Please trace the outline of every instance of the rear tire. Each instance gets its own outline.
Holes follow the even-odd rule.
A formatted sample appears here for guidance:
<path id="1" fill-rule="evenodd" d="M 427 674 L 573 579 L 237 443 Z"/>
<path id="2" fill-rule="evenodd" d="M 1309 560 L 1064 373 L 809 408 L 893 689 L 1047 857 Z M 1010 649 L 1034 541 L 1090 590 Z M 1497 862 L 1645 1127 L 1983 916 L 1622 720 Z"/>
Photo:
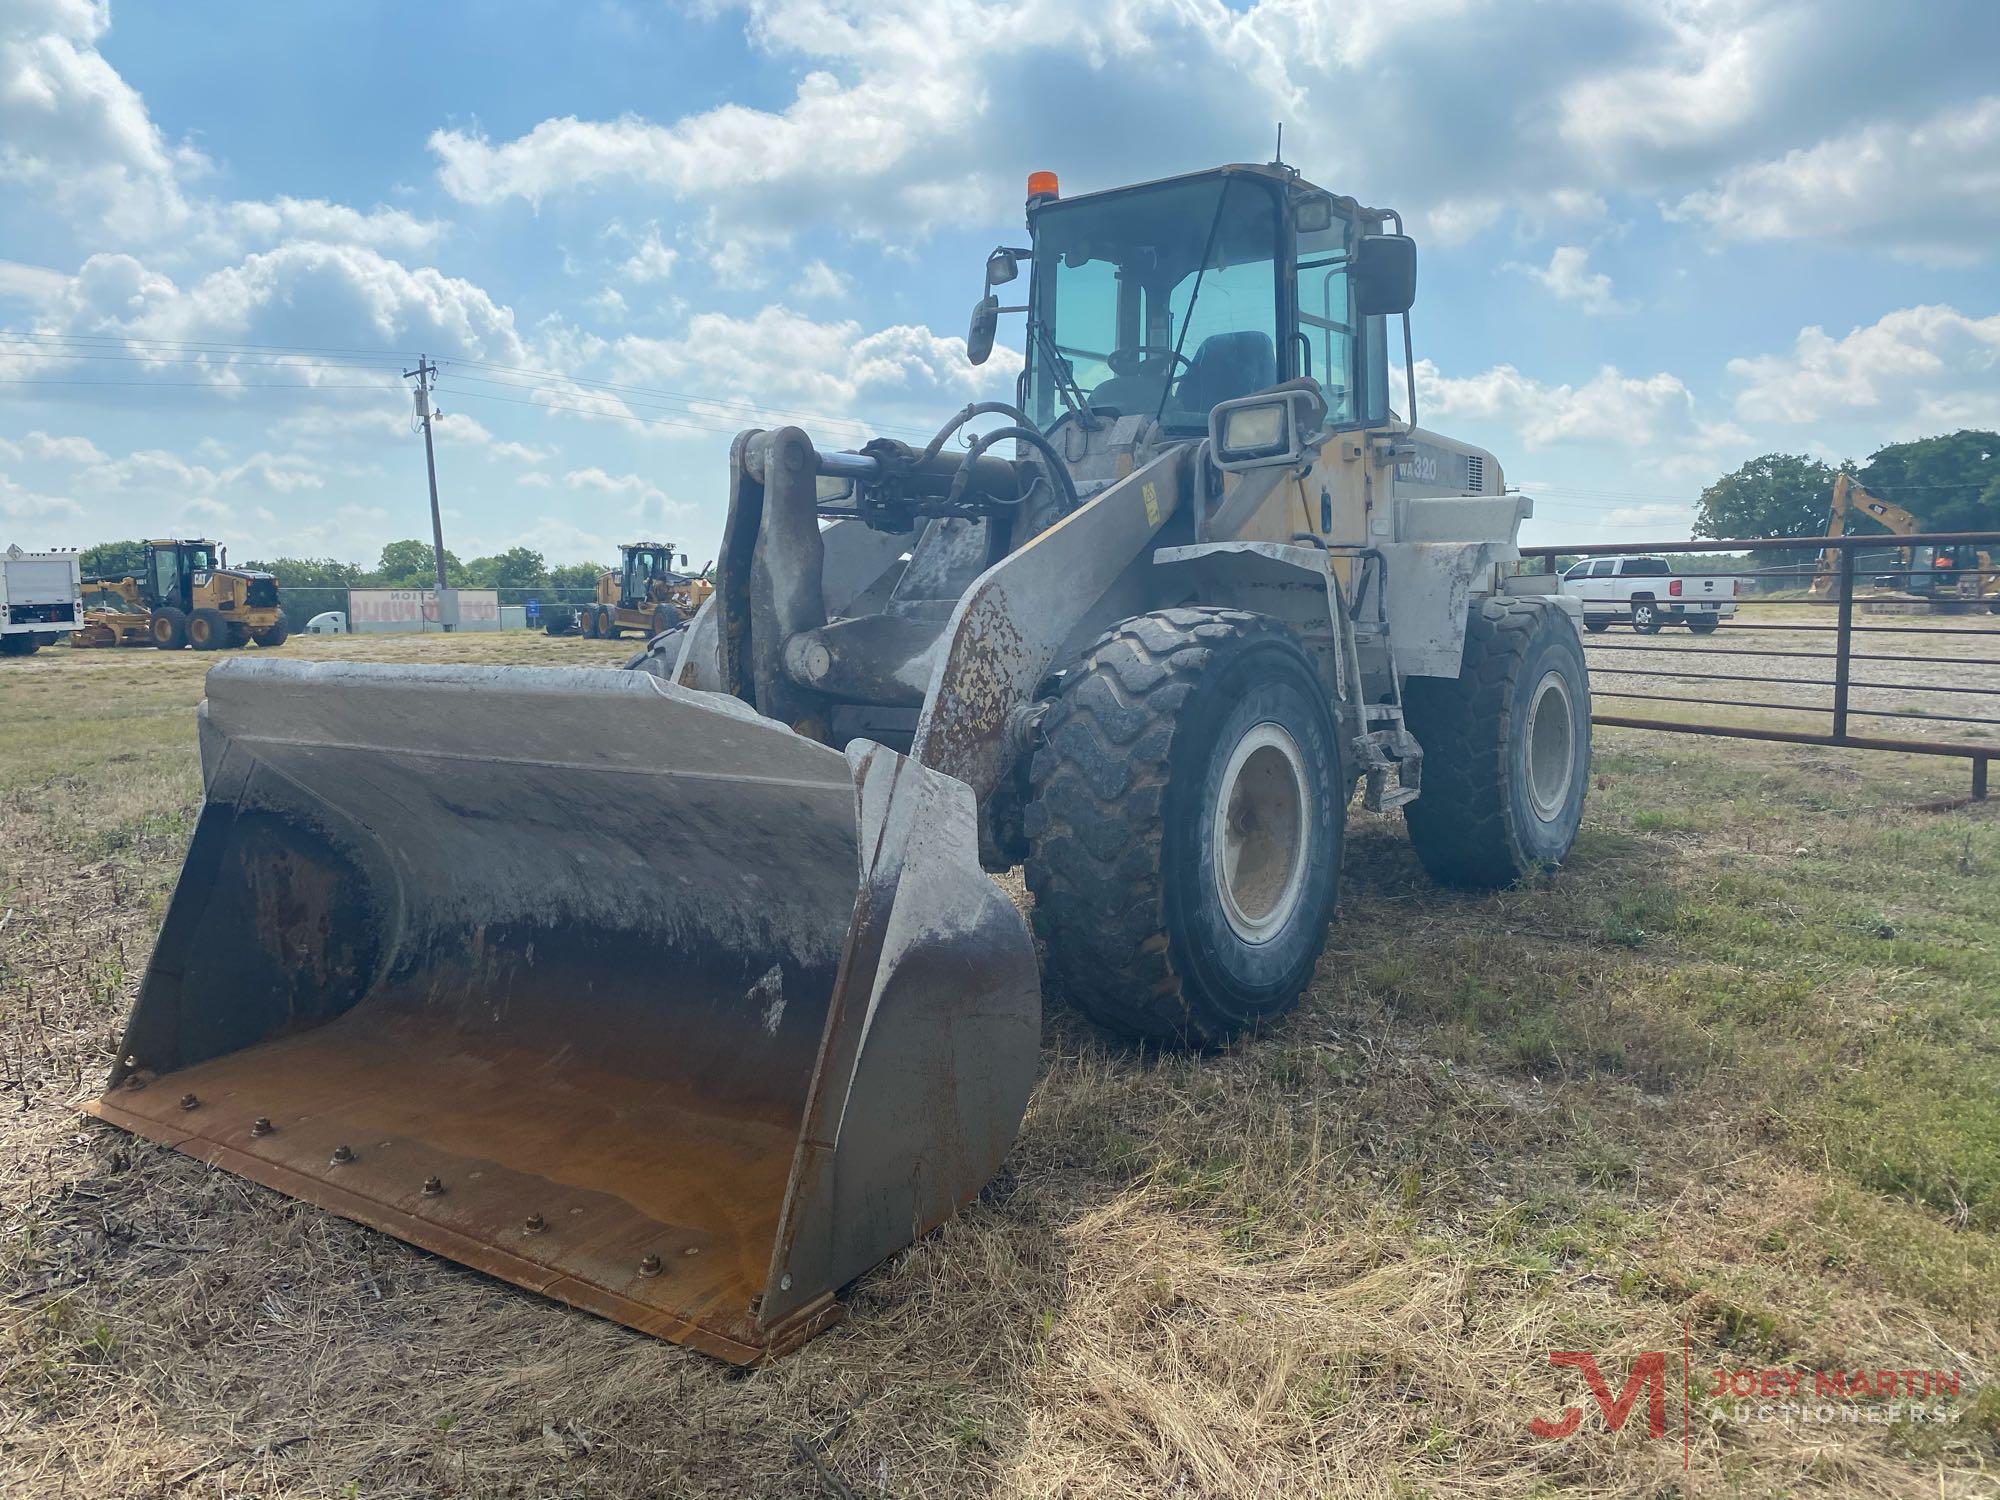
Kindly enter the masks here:
<path id="1" fill-rule="evenodd" d="M 9 656 L 24 656 L 31 655 L 38 651 L 41 643 L 39 637 L 32 633 L 19 633 L 0 636 L 0 655 Z"/>
<path id="2" fill-rule="evenodd" d="M 1554 870 L 1569 853 L 1579 827 L 1589 771 L 1591 738 L 1588 677 L 1580 640 L 1563 611 L 1535 600 L 1487 598 L 1474 604 L 1468 623 L 1461 674 L 1457 679 L 1411 677 L 1405 690 L 1407 724 L 1424 750 L 1419 797 L 1403 809 L 1413 845 L 1428 873 L 1441 884 L 1480 889 L 1507 887 L 1532 872 Z"/>
<path id="3" fill-rule="evenodd" d="M 289 637 L 289 622 L 281 610 L 274 624 L 261 630 L 250 631 L 251 638 L 261 647 L 269 649 L 283 645 Z"/>
<path id="4" fill-rule="evenodd" d="M 1228 609 L 1176 608 L 1130 618 L 1102 637 L 1069 674 L 1045 720 L 1023 823 L 1030 843 L 1025 876 L 1035 899 L 1033 918 L 1054 984 L 1095 1021 L 1126 1036 L 1199 1045 L 1217 1044 L 1292 1010 L 1315 971 L 1338 891 L 1347 789 L 1330 697 L 1287 627 L 1268 617 Z"/>
<path id="5" fill-rule="evenodd" d="M 150 623 L 149 632 L 154 645 L 160 650 L 180 650 L 188 643 L 188 618 L 178 608 L 167 606 L 154 612 Z"/>
<path id="6" fill-rule="evenodd" d="M 230 621 L 220 610 L 209 608 L 198 608 L 189 616 L 186 628 L 188 643 L 193 649 L 200 651 L 214 651 L 227 648 L 230 641 Z"/>
<path id="7" fill-rule="evenodd" d="M 1687 624 L 1690 631 L 1698 635 L 1706 635 L 1714 633 L 1721 623 L 1718 615 L 1698 615 L 1689 617 Z"/>
<path id="8" fill-rule="evenodd" d="M 1655 601 L 1643 599 L 1634 601 L 1631 607 L 1631 625 L 1636 634 L 1654 634 L 1659 632 L 1662 627 L 1661 610 Z"/>
<path id="9" fill-rule="evenodd" d="M 681 621 L 678 613 L 669 605 L 663 603 L 655 606 L 651 621 L 651 634 L 655 636 L 665 633 L 675 627 Z"/>

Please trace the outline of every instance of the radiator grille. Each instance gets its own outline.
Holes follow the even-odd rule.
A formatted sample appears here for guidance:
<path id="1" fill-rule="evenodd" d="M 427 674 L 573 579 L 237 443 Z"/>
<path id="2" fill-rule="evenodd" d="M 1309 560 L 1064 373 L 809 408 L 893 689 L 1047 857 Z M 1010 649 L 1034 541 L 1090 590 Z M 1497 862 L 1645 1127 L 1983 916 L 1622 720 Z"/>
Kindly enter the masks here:
<path id="1" fill-rule="evenodd" d="M 1484 493 L 1484 469 L 1483 456 L 1472 455 L 1467 458 L 1468 493 Z"/>

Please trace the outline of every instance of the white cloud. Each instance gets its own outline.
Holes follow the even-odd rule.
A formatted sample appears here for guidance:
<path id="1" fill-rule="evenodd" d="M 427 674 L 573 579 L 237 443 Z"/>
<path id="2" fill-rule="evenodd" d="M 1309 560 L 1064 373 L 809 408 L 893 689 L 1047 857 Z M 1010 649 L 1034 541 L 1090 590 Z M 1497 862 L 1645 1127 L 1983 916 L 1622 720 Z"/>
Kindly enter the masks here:
<path id="1" fill-rule="evenodd" d="M 794 294 L 803 300 L 837 300 L 846 298 L 854 291 L 852 278 L 830 267 L 824 260 L 814 259 L 804 266 L 793 288 Z"/>
<path id="2" fill-rule="evenodd" d="M 43 302 L 57 294 L 67 283 L 68 277 L 61 272 L 48 268 L 0 258 L 0 296 L 29 303 Z"/>
<path id="3" fill-rule="evenodd" d="M 1949 306 L 1923 305 L 1894 311 L 1837 339 L 1815 325 L 1801 330 L 1790 353 L 1733 359 L 1727 369 L 1743 386 L 1736 399 L 1737 415 L 1750 420 L 1805 424 L 1830 419 L 1865 418 L 1886 437 L 1883 424 L 1894 423 L 1931 431 L 1974 424 L 2000 426 L 2000 315 L 1972 318 Z"/>
<path id="4" fill-rule="evenodd" d="M 297 239 L 359 244 L 387 252 L 420 253 L 433 248 L 443 233 L 443 226 L 435 220 L 422 220 L 400 209 L 378 207 L 366 213 L 326 200 L 283 197 L 268 201 L 234 201 L 216 207 L 207 234 L 232 254 L 247 244 L 272 244 Z"/>
<path id="5" fill-rule="evenodd" d="M 430 268 L 412 269 L 365 246 L 295 242 L 213 271 L 184 287 L 129 254 L 93 254 L 45 309 L 35 331 L 45 334 L 110 335 L 150 341 L 249 343 L 298 347 L 373 345 L 521 365 L 529 352 L 515 326 L 513 313 L 474 284 Z M 148 344 L 132 343 L 121 352 L 142 361 L 133 371 L 228 386 L 276 380 L 344 386 L 372 380 L 392 390 L 403 385 L 399 371 L 301 356 L 162 356 Z M 38 370 L 62 365 L 67 355 L 48 351 L 22 363 Z"/>
<path id="6" fill-rule="evenodd" d="M 29 491 L 0 472 L 0 516 L 11 522 L 44 522 L 59 519 L 80 520 L 84 514 L 83 507 L 72 498 Z M 29 550 L 40 550 L 31 545 Z M 45 540 L 41 545 L 49 545 Z"/>
<path id="7" fill-rule="evenodd" d="M 821 322 L 774 303 L 745 320 L 720 313 L 696 314 L 684 335 L 675 339 L 623 338 L 612 350 L 621 379 L 693 386 L 722 395 L 845 417 L 867 403 L 934 405 L 937 398 L 961 400 L 1008 389 L 1021 362 L 1018 352 L 998 347 L 986 367 L 968 365 L 962 339 L 941 337 L 921 325 L 898 325 L 866 333 L 856 320 Z M 711 408 L 712 415 L 732 415 L 731 408 Z"/>
<path id="8" fill-rule="evenodd" d="M 66 213 L 97 218 L 114 234 L 152 236 L 184 224 L 191 213 L 181 190 L 181 179 L 205 169 L 207 161 L 189 145 L 171 146 L 150 117 L 140 96 L 97 51 L 97 42 L 109 26 L 109 5 L 83 0 L 15 0 L 0 13 L 0 179 L 23 183 L 48 194 Z"/>
<path id="9" fill-rule="evenodd" d="M 1870 237 L 1888 251 L 1937 262 L 1971 262 L 1990 258 L 2000 229 L 2000 94 L 1941 111 L 1919 125 L 1877 123 L 1778 158 L 1734 168 L 1715 187 L 1683 196 L 1669 216 L 1700 222 L 1724 237 L 1747 240 Z"/>
<path id="10" fill-rule="evenodd" d="M 1647 377 L 1628 377 L 1610 365 L 1582 385 L 1542 383 L 1506 363 L 1469 377 L 1444 377 L 1430 360 L 1417 361 L 1420 412 L 1427 423 L 1452 419 L 1499 424 L 1514 429 L 1527 450 L 1562 445 L 1641 447 L 1696 431 L 1693 396 L 1679 377 L 1663 372 Z"/>
<path id="11" fill-rule="evenodd" d="M 626 300 L 615 287 L 605 286 L 600 292 L 585 300 L 584 307 L 608 322 L 618 322 L 624 320 L 628 310 Z"/>
<path id="12" fill-rule="evenodd" d="M 1588 249 L 1578 246 L 1557 246 L 1547 266 L 1541 267 L 1514 262 L 1507 262 L 1502 268 L 1523 274 L 1540 283 L 1559 300 L 1576 304 L 1586 313 L 1601 314 L 1622 308 L 1612 295 L 1612 281 L 1606 273 L 1590 271 L 1588 264 Z"/>
<path id="13" fill-rule="evenodd" d="M 24 457 L 33 460 L 73 464 L 91 464 L 105 461 L 105 456 L 89 438 L 81 436 L 54 436 L 35 429 L 16 441 L 0 439 L 0 455 L 18 460 Z"/>
<path id="14" fill-rule="evenodd" d="M 696 508 L 672 499 L 650 479 L 634 473 L 612 474 L 599 467 L 592 466 L 566 472 L 561 482 L 574 490 L 587 490 L 627 501 L 627 514 L 636 522 L 655 524 L 679 523 L 693 517 Z"/>
<path id="15" fill-rule="evenodd" d="M 657 225 L 649 225 L 643 238 L 637 244 L 632 254 L 622 265 L 621 274 L 629 281 L 642 284 L 664 281 L 669 277 L 678 258 L 678 251 L 663 244 Z"/>

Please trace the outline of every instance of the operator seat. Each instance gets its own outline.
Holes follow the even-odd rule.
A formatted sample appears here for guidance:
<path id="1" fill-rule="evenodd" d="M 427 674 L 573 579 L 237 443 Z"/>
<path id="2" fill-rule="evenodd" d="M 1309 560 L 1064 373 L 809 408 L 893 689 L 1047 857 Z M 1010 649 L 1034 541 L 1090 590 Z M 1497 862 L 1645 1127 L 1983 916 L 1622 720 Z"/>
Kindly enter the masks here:
<path id="1" fill-rule="evenodd" d="M 1275 385 L 1277 378 L 1274 340 L 1263 331 L 1247 330 L 1214 334 L 1204 339 L 1179 380 L 1174 405 L 1189 413 L 1205 414 L 1220 402 L 1248 395 Z"/>

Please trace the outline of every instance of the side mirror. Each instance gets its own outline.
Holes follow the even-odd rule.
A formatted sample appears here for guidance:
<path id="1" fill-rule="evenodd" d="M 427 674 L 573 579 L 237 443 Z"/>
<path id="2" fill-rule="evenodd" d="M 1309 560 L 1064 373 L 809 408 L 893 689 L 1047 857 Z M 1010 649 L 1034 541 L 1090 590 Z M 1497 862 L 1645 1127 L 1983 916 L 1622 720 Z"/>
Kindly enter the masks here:
<path id="1" fill-rule="evenodd" d="M 1362 236 L 1357 242 L 1349 270 L 1358 312 L 1364 316 L 1406 313 L 1414 302 L 1416 279 L 1416 252 L 1414 240 L 1401 234 L 1372 234 Z"/>
<path id="2" fill-rule="evenodd" d="M 1019 267 L 1018 258 L 1012 250 L 1002 247 L 992 252 L 986 263 L 986 281 L 989 288 L 1012 281 L 1017 277 Z"/>
<path id="3" fill-rule="evenodd" d="M 967 361 L 976 366 L 984 364 L 991 354 L 997 330 L 999 305 L 998 298 L 989 293 L 975 304 L 966 343 Z"/>

